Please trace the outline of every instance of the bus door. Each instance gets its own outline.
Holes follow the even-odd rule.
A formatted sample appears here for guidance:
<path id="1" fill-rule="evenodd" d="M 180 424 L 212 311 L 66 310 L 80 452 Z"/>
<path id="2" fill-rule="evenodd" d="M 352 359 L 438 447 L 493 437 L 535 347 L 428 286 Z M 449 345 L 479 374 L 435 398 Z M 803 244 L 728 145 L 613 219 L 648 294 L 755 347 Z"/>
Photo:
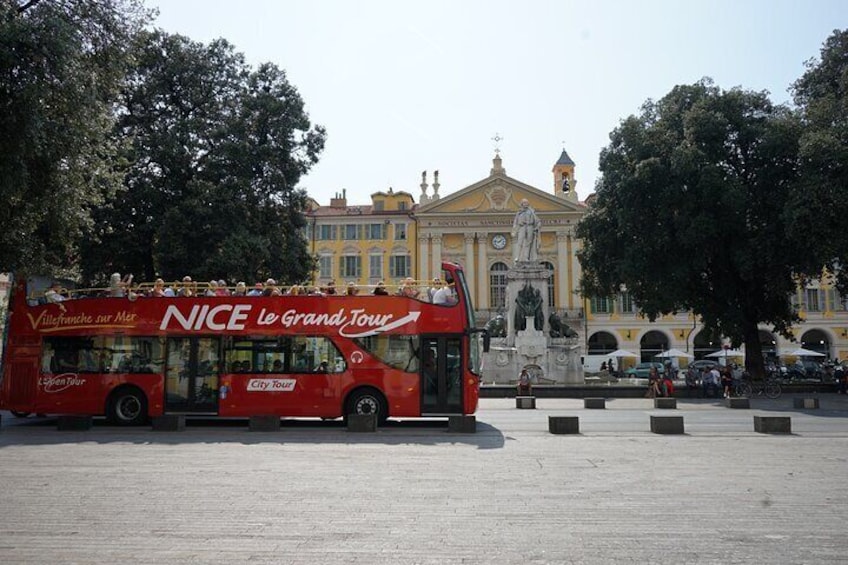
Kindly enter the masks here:
<path id="1" fill-rule="evenodd" d="M 219 355 L 219 338 L 201 337 L 181 337 L 167 339 L 167 358 L 165 392 L 165 410 L 181 412 L 207 412 L 218 413 Z"/>
<path id="2" fill-rule="evenodd" d="M 461 414 L 463 409 L 462 394 L 462 370 L 461 337 L 422 337 L 420 346 L 419 355 L 421 391 L 421 415 L 432 414 Z"/>

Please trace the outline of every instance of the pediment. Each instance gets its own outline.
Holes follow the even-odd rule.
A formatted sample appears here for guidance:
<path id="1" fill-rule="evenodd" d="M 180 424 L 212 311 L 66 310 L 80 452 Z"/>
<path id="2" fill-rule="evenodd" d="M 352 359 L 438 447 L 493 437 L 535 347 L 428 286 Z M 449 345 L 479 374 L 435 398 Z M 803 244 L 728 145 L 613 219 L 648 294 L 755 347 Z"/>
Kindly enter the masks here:
<path id="1" fill-rule="evenodd" d="M 581 214 L 586 211 L 583 205 L 569 201 L 521 182 L 505 175 L 492 175 L 445 197 L 418 207 L 416 211 L 416 216 L 468 214 L 490 214 L 513 213 L 519 209 L 521 200 L 525 198 L 537 212 L 567 213 L 572 212 Z"/>

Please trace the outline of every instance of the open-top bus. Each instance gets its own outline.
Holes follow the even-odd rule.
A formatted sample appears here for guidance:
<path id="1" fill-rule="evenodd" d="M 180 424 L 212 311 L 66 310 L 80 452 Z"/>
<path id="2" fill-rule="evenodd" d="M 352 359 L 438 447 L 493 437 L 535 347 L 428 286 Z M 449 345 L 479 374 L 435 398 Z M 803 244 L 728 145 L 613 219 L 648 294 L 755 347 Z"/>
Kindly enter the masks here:
<path id="1" fill-rule="evenodd" d="M 451 285 L 452 297 L 448 304 L 435 304 L 399 295 L 320 295 L 173 297 L 152 298 L 131 294 L 129 298 L 81 297 L 46 303 L 42 289 L 29 288 L 35 280 L 16 280 L 10 299 L 0 386 L 0 407 L 22 417 L 32 413 L 88 415 L 104 415 L 116 425 L 138 424 L 162 414 L 213 415 L 224 417 L 259 416 L 340 418 L 350 414 L 376 414 L 379 419 L 474 414 L 478 403 L 481 341 L 463 270 L 458 264 L 444 262 L 441 279 Z"/>

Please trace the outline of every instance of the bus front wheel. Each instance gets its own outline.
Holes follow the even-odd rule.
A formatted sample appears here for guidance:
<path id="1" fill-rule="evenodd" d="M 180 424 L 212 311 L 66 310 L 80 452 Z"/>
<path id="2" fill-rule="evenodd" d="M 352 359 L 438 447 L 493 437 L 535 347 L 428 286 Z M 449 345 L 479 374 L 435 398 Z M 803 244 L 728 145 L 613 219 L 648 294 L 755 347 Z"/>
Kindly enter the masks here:
<path id="1" fill-rule="evenodd" d="M 31 413 L 29 412 L 19 412 L 21 411 L 10 410 L 11 414 L 17 418 L 25 418 L 29 417 Z"/>
<path id="2" fill-rule="evenodd" d="M 110 423 L 123 426 L 130 426 L 143 424 L 147 419 L 148 415 L 147 410 L 147 400 L 145 394 L 137 388 L 133 387 L 124 387 L 116 390 L 111 394 L 107 403 L 106 416 Z"/>
<path id="3" fill-rule="evenodd" d="M 388 419 L 388 405 L 384 396 L 377 390 L 370 388 L 362 388 L 354 391 L 348 398 L 345 415 L 354 414 L 361 415 L 376 414 L 378 423 L 382 425 Z"/>

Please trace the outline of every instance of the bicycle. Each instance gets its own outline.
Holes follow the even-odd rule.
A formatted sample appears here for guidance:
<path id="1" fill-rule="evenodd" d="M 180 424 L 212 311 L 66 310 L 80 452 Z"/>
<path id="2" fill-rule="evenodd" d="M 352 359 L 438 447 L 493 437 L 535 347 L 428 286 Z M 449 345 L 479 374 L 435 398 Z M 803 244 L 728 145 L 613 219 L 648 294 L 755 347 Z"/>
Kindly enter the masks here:
<path id="1" fill-rule="evenodd" d="M 753 381 L 749 379 L 745 379 L 734 384 L 733 390 L 734 396 L 741 397 L 750 398 L 755 394 L 759 396 L 765 396 L 770 399 L 775 399 L 781 396 L 782 389 L 779 383 L 775 380 L 766 378 L 765 380 Z"/>

